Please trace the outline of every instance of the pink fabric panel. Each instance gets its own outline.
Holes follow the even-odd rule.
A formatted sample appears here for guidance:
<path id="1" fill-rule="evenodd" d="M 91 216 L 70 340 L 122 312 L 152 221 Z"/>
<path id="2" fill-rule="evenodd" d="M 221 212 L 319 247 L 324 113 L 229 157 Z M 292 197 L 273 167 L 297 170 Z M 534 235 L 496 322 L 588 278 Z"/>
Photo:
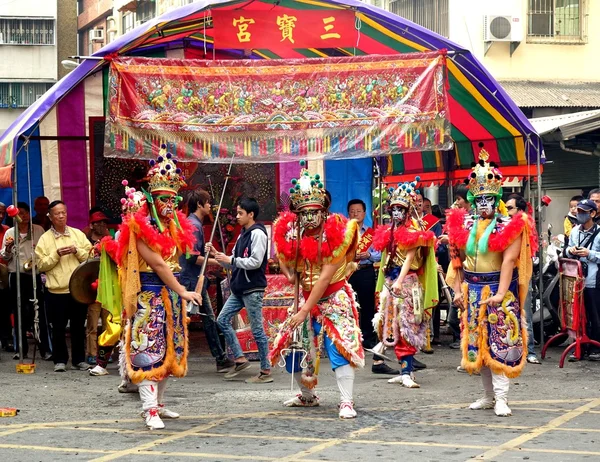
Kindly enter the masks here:
<path id="1" fill-rule="evenodd" d="M 299 177 L 301 168 L 298 161 L 294 162 L 290 162 L 282 163 L 278 164 L 279 172 L 279 189 L 280 195 L 284 193 L 289 194 L 289 190 L 291 186 L 291 179 Z"/>
<path id="2" fill-rule="evenodd" d="M 89 182 L 87 164 L 87 145 L 85 140 L 59 140 L 58 144 L 62 199 L 68 207 L 68 225 L 82 230 L 88 225 L 89 199 Z M 57 107 L 57 130 L 58 136 L 86 136 L 85 123 L 84 81 L 73 88 L 60 102 Z"/>

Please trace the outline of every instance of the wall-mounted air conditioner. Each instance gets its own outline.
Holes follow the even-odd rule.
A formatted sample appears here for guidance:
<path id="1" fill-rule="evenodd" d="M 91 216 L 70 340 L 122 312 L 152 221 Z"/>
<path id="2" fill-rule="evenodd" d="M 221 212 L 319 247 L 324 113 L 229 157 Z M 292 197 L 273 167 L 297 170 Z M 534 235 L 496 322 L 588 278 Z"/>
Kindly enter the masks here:
<path id="1" fill-rule="evenodd" d="M 501 41 L 508 42 L 520 42 L 523 38 L 523 28 L 520 16 L 494 15 L 484 15 L 484 42 L 497 42 Z"/>
<path id="2" fill-rule="evenodd" d="M 90 32 L 90 41 L 103 41 L 104 39 L 104 30 L 102 29 L 91 29 Z"/>

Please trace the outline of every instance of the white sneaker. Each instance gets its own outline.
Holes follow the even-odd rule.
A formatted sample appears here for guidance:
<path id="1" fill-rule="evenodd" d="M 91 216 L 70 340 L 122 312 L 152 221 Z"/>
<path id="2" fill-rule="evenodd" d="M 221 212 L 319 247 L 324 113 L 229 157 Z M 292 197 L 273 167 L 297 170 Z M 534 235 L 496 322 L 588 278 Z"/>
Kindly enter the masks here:
<path id="1" fill-rule="evenodd" d="M 158 412 L 160 417 L 162 418 L 171 419 L 176 419 L 180 417 L 180 414 L 170 410 L 166 408 L 164 404 L 159 404 Z"/>
<path id="2" fill-rule="evenodd" d="M 487 396 L 487 395 L 483 397 L 470 404 L 469 409 L 474 410 L 490 409 L 494 408 L 494 404 L 495 400 L 493 396 Z"/>
<path id="3" fill-rule="evenodd" d="M 342 402 L 341 403 L 339 409 L 339 418 L 342 419 L 351 419 L 356 418 L 357 414 L 353 407 L 353 403 L 346 401 Z"/>
<path id="4" fill-rule="evenodd" d="M 89 370 L 90 377 L 91 376 L 100 376 L 109 375 L 109 373 L 106 369 L 99 365 L 96 365 L 95 367 Z"/>
<path id="5" fill-rule="evenodd" d="M 315 407 L 319 406 L 319 399 L 315 394 L 311 397 L 306 397 L 301 394 L 297 394 L 296 396 L 288 400 L 284 401 L 284 406 L 289 407 Z"/>
<path id="6" fill-rule="evenodd" d="M 158 409 L 154 408 L 149 410 L 144 413 L 146 424 L 147 427 L 152 430 L 159 429 L 164 429 L 165 426 L 161 419 L 159 415 Z"/>
<path id="7" fill-rule="evenodd" d="M 508 407 L 507 402 L 505 399 L 498 399 L 495 404 L 494 409 L 496 416 L 503 417 L 511 416 L 512 414 L 511 409 Z"/>
<path id="8" fill-rule="evenodd" d="M 404 375 L 399 375 L 393 378 L 388 380 L 388 383 L 390 383 L 394 384 L 398 383 L 405 387 L 410 388 L 420 388 L 420 385 L 416 383 L 413 379 L 414 379 L 414 377 L 411 373 L 411 375 L 407 374 L 402 374 Z"/>

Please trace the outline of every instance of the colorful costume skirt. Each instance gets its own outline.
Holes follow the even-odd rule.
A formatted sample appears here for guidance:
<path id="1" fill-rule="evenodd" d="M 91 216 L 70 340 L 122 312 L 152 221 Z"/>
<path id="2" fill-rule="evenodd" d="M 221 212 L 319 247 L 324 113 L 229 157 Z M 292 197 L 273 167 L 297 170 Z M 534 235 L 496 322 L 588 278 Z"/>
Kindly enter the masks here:
<path id="1" fill-rule="evenodd" d="M 300 342 L 307 355 L 302 375 L 302 383 L 309 388 L 314 388 L 317 384 L 321 349 L 327 342 L 330 357 L 337 355 L 331 350 L 334 346 L 340 356 L 346 359 L 348 363 L 354 367 L 364 367 L 364 351 L 362 345 L 362 335 L 359 327 L 356 297 L 350 285 L 346 282 L 342 288 L 334 292 L 322 300 L 314 307 L 302 326 Z M 281 357 L 281 352 L 287 349 L 292 342 L 292 330 L 288 324 L 292 315 L 296 313 L 296 308 L 292 305 L 288 313 L 288 317 L 281 327 L 273 343 L 273 348 L 268 356 L 273 365 L 277 364 Z M 332 360 L 332 367 L 340 366 L 342 361 Z M 300 306 L 304 305 L 304 298 L 300 296 Z M 325 335 L 328 340 L 324 341 Z"/>
<path id="2" fill-rule="evenodd" d="M 178 377 L 186 376 L 188 347 L 187 338 L 187 326 L 188 320 L 180 299 L 176 293 L 166 287 L 160 278 L 154 273 L 140 273 L 141 290 L 138 295 L 137 309 L 135 313 L 128 321 L 126 327 L 126 357 L 128 374 L 133 383 L 139 383 L 144 380 L 159 381 L 171 375 Z"/>
<path id="3" fill-rule="evenodd" d="M 423 299 L 424 293 L 422 285 L 419 280 L 417 274 L 413 273 L 407 274 L 403 282 L 400 294 L 396 296 L 391 293 L 391 288 L 398 276 L 400 271 L 394 271 L 386 274 L 385 285 L 380 294 L 380 301 L 378 311 L 373 320 L 374 328 L 380 340 L 388 347 L 395 347 L 400 344 L 405 344 L 402 356 L 413 354 L 425 345 L 427 324 L 426 317 L 423 311 Z"/>
<path id="4" fill-rule="evenodd" d="M 494 307 L 479 304 L 484 300 L 495 294 L 499 287 L 500 272 L 476 273 L 465 271 L 465 280 L 463 284 L 463 295 L 466 307 L 462 314 L 461 326 L 462 332 L 462 367 L 470 373 L 478 372 L 482 366 L 488 366 L 494 373 L 503 374 L 510 378 L 518 377 L 526 361 L 527 353 L 526 349 L 527 339 L 525 315 L 519 302 L 518 285 L 518 275 L 515 269 L 508 290 L 501 305 Z"/>

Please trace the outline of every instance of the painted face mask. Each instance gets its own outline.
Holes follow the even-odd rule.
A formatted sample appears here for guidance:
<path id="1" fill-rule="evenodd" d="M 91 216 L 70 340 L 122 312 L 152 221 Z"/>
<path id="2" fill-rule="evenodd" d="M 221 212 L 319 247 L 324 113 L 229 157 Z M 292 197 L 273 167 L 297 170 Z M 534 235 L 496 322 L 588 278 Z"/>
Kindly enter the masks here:
<path id="1" fill-rule="evenodd" d="M 302 228 L 310 230 L 316 229 L 322 224 L 323 220 L 323 211 L 320 209 L 307 209 L 299 212 L 300 218 L 300 223 Z"/>
<path id="2" fill-rule="evenodd" d="M 155 201 L 157 213 L 160 218 L 167 219 L 172 219 L 173 217 L 175 208 L 177 204 L 176 197 L 175 195 L 168 195 L 164 194 L 155 197 Z"/>
<path id="3" fill-rule="evenodd" d="M 400 224 L 404 222 L 406 217 L 406 210 L 405 208 L 400 206 L 394 205 L 391 210 L 392 219 L 396 225 Z"/>
<path id="4" fill-rule="evenodd" d="M 477 213 L 480 217 L 485 218 L 489 218 L 493 216 L 496 198 L 490 195 L 484 195 L 482 196 L 477 196 L 475 199 L 475 204 Z"/>

